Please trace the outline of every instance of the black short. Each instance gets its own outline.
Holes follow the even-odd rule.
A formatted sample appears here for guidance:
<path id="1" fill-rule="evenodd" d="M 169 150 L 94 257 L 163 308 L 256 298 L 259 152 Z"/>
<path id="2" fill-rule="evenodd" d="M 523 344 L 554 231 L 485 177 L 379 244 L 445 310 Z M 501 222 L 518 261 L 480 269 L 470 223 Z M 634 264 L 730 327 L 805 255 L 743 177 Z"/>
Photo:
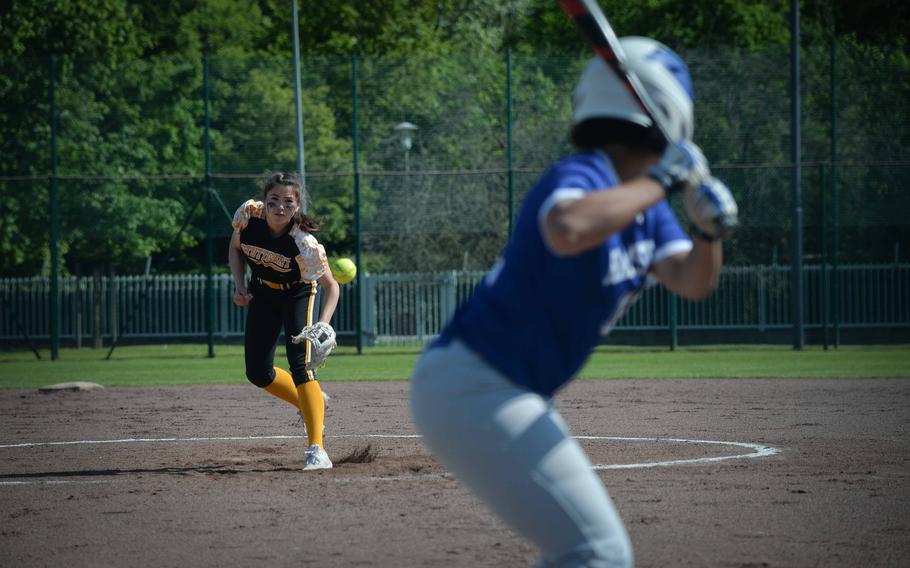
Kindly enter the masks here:
<path id="1" fill-rule="evenodd" d="M 245 361 L 247 378 L 257 386 L 264 387 L 271 383 L 274 377 L 273 367 L 276 344 L 283 325 L 285 336 L 285 341 L 289 366 L 296 385 L 316 378 L 315 371 L 305 369 L 308 362 L 306 344 L 295 344 L 291 342 L 290 337 L 300 332 L 304 327 L 313 323 L 316 306 L 316 286 L 308 283 L 299 284 L 288 290 L 275 290 L 258 283 L 254 280 L 250 287 L 253 298 L 247 309 L 247 315 L 245 331 Z"/>

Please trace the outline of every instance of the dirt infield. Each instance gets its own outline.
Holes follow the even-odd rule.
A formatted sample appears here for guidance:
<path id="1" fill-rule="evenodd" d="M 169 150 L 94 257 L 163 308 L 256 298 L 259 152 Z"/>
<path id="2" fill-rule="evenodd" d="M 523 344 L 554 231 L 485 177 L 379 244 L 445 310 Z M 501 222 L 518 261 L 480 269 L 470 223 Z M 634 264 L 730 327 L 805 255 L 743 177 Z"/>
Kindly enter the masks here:
<path id="1" fill-rule="evenodd" d="M 407 383 L 326 383 L 332 398 L 327 417 L 327 449 L 335 461 L 369 445 L 376 458 L 370 463 L 338 463 L 333 470 L 302 473 L 304 440 L 292 408 L 247 385 L 226 387 L 116 388 L 87 392 L 0 391 L 0 564 L 7 566 L 528 566 L 536 560 L 536 549 L 508 530 L 427 455 L 414 433 L 407 407 Z M 579 381 L 559 397 L 558 406 L 586 448 L 628 526 L 640 567 L 675 566 L 906 566 L 910 546 L 910 380 L 655 380 L 635 381 Z"/>

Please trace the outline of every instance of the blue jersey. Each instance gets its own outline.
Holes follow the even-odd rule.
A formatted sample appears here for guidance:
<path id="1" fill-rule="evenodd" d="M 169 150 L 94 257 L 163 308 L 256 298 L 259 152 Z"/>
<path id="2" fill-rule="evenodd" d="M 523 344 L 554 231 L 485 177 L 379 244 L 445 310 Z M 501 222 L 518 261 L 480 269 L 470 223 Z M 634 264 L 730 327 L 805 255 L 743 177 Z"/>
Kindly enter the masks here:
<path id="1" fill-rule="evenodd" d="M 649 271 L 654 264 L 674 254 L 691 250 L 692 242 L 682 230 L 667 202 L 662 201 L 643 212 L 629 226 L 605 240 L 600 246 L 577 255 L 561 256 L 554 253 L 544 241 L 540 224 L 554 204 L 564 199 L 579 198 L 592 191 L 608 191 L 620 182 L 606 153 L 596 151 L 569 156 L 553 166 L 527 195 L 515 225 L 514 233 L 501 258 L 476 288 L 470 300 L 459 309 L 438 340 L 444 344 L 456 336 L 512 381 L 544 396 L 550 396 L 576 374 L 592 350 L 611 329 L 645 287 L 655 282 Z"/>

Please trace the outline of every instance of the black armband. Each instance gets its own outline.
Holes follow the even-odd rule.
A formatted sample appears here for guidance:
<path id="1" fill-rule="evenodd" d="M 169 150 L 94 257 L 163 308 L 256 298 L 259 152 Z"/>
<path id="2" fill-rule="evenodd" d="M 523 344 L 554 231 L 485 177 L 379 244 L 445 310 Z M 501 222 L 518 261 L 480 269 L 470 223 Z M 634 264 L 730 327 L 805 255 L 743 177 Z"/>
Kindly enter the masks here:
<path id="1" fill-rule="evenodd" d="M 711 243 L 719 241 L 721 239 L 717 236 L 713 236 L 706 233 L 701 230 L 694 224 L 690 226 L 689 233 L 691 237 L 696 238 L 703 241 Z"/>

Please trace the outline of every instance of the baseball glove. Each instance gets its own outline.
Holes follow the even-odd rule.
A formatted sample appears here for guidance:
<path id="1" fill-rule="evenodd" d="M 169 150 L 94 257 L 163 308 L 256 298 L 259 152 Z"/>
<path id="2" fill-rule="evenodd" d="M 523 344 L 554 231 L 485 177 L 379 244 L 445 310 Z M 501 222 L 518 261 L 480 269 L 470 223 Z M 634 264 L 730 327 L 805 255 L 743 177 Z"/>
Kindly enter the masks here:
<path id="1" fill-rule="evenodd" d="M 298 334 L 291 337 L 292 343 L 299 344 L 305 341 L 309 343 L 311 348 L 311 357 L 307 367 L 311 369 L 321 366 L 334 348 L 336 347 L 336 333 L 330 324 L 319 322 L 313 325 L 307 326 Z"/>

